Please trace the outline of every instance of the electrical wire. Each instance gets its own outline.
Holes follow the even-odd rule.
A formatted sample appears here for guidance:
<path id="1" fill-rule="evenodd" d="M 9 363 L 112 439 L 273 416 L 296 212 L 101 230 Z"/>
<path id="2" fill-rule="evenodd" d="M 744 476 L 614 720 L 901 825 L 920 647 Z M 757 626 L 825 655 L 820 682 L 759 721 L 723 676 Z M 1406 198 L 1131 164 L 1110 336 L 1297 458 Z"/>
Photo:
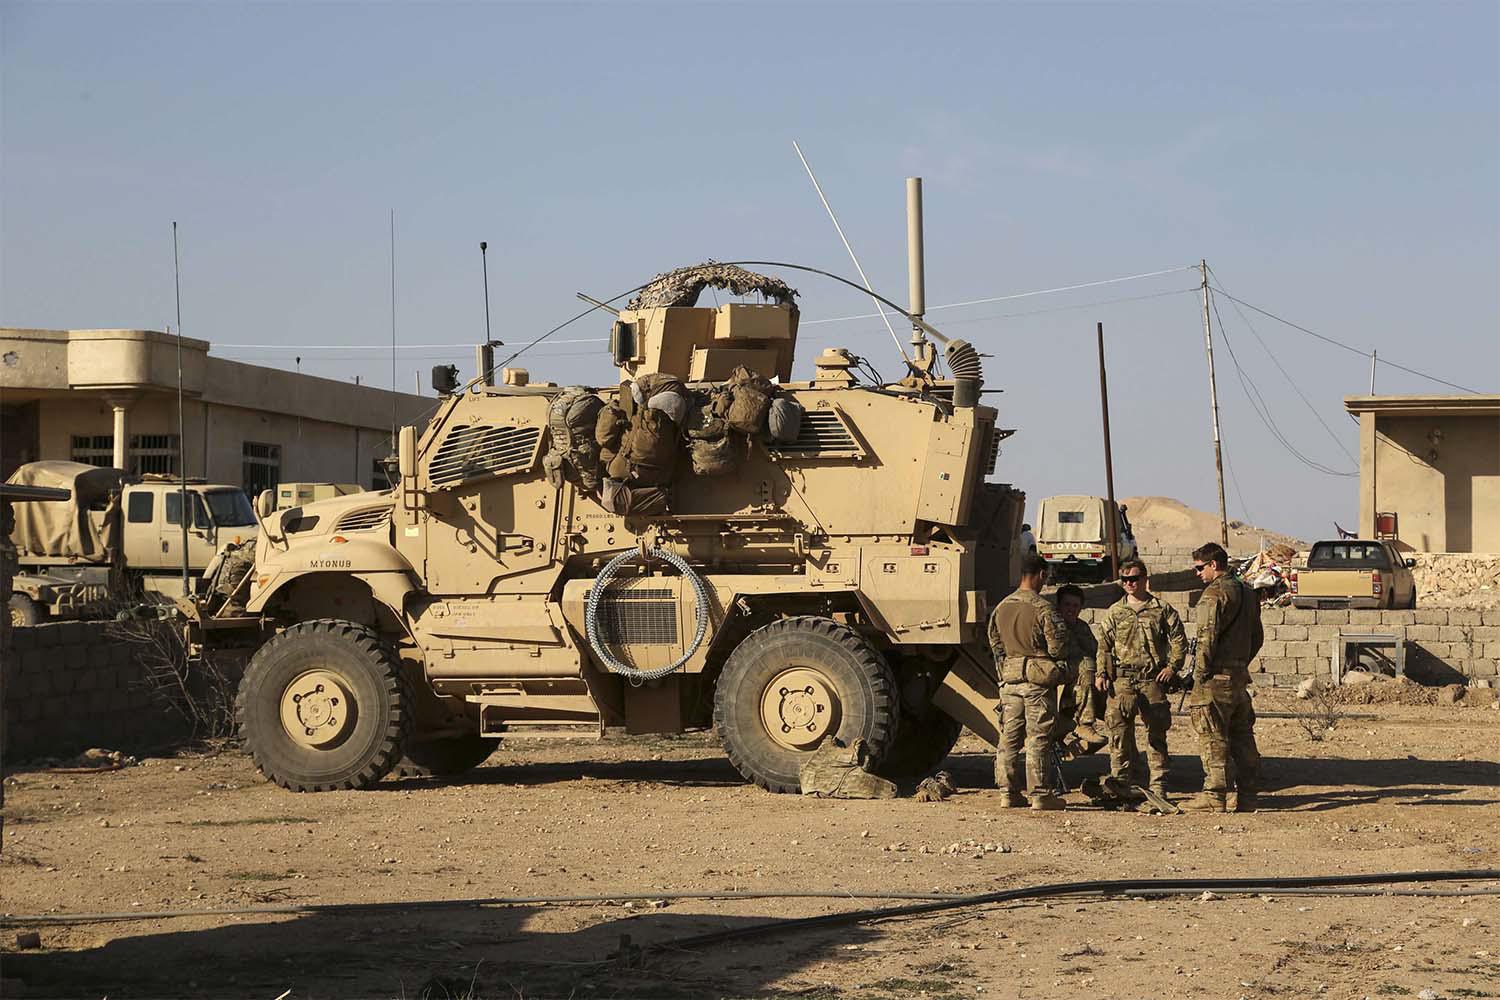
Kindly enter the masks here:
<path id="1" fill-rule="evenodd" d="M 1252 409 L 1271 434 L 1285 449 L 1302 463 L 1315 470 L 1334 477 L 1358 477 L 1358 472 L 1343 472 L 1322 464 L 1310 458 L 1297 449 L 1275 423 L 1263 395 L 1239 362 L 1218 310 L 1216 301 L 1211 293 L 1210 302 L 1219 325 L 1221 339 L 1227 349 L 1238 378 Z"/>
<path id="2" fill-rule="evenodd" d="M 1229 294 L 1221 288 L 1213 289 L 1236 303 L 1267 317 L 1327 343 L 1365 358 L 1372 358 L 1378 363 L 1470 394 L 1480 394 L 1478 390 L 1466 387 L 1379 357 L 1373 352 L 1365 351 L 1314 331 Z"/>
<path id="3" fill-rule="evenodd" d="M 1323 419 L 1316 408 L 1286 370 L 1240 308 L 1238 302 L 1231 300 L 1236 311 L 1278 370 L 1337 446 L 1353 464 L 1358 465 L 1358 461 Z M 1223 288 L 1219 278 L 1210 266 L 1207 270 L 1212 274 L 1218 288 Z"/>

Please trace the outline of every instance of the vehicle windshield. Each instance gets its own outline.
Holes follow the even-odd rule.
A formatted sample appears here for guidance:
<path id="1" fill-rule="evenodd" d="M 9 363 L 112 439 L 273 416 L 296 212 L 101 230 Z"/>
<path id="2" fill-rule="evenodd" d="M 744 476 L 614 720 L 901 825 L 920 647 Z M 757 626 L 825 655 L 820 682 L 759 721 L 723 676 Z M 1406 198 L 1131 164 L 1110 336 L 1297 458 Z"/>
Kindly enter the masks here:
<path id="1" fill-rule="evenodd" d="M 1338 542 L 1319 542 L 1313 548 L 1309 557 L 1309 565 L 1324 568 L 1346 566 L 1350 568 L 1384 567 L 1387 563 L 1383 546 L 1379 542 L 1361 541 L 1340 541 Z"/>
<path id="2" fill-rule="evenodd" d="M 221 527 L 253 526 L 256 522 L 252 505 L 243 491 L 238 489 L 224 489 L 226 490 L 209 491 L 202 494 L 207 503 L 214 524 Z"/>

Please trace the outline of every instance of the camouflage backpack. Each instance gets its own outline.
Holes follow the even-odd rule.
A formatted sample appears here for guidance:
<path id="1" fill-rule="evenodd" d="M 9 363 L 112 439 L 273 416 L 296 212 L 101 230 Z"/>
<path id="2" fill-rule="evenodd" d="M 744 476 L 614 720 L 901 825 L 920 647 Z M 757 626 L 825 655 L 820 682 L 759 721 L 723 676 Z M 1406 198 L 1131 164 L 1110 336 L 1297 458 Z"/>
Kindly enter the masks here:
<path id="1" fill-rule="evenodd" d="M 543 465 L 549 481 L 555 488 L 561 488 L 565 479 L 573 478 L 583 490 L 591 492 L 598 488 L 601 474 L 599 445 L 595 437 L 596 422 L 604 405 L 601 399 L 586 388 L 575 386 L 566 389 L 550 402 L 547 418 L 551 444 Z"/>

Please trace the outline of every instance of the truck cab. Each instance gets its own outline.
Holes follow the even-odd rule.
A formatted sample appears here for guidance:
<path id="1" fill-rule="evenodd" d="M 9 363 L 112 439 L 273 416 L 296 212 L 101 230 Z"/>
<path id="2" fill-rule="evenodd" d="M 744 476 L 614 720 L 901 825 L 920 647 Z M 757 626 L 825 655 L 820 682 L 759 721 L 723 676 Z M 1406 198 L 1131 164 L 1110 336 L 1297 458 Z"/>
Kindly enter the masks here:
<path id="1" fill-rule="evenodd" d="M 124 485 L 122 500 L 124 556 L 127 569 L 138 573 L 151 591 L 181 595 L 180 573 L 183 562 L 183 501 L 187 500 L 187 563 L 191 574 L 199 575 L 225 544 L 243 544 L 254 537 L 257 523 L 251 504 L 241 488 L 189 481 L 185 495 L 179 481 L 152 478 Z"/>
<path id="2" fill-rule="evenodd" d="M 1050 577 L 1097 582 L 1107 581 L 1110 573 L 1108 517 L 1116 518 L 1118 545 L 1116 555 L 1119 562 L 1135 557 L 1137 550 L 1132 528 L 1125 514 L 1126 508 L 1098 496 L 1062 495 L 1042 499 L 1039 510 L 1036 539 L 1037 551 L 1048 564 Z"/>

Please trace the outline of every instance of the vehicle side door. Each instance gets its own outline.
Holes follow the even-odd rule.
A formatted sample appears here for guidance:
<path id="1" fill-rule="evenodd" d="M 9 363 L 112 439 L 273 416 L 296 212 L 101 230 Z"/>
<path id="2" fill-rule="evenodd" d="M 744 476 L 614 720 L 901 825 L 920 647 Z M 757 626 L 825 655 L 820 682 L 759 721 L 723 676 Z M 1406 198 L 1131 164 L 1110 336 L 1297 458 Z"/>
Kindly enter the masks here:
<path id="1" fill-rule="evenodd" d="M 151 487 L 136 485 L 125 489 L 123 518 L 124 554 L 127 569 L 152 570 L 161 568 L 163 555 L 161 536 L 162 510 L 159 492 Z"/>
<path id="2" fill-rule="evenodd" d="M 1391 608 L 1406 608 L 1414 605 L 1412 601 L 1415 589 L 1413 572 L 1406 564 L 1406 557 L 1396 547 L 1394 543 L 1386 542 L 1384 546 L 1387 551 L 1391 564 Z"/>
<path id="3" fill-rule="evenodd" d="M 214 555 L 215 547 L 212 540 L 211 523 L 201 495 L 195 491 L 189 491 L 187 497 L 189 508 L 189 529 L 186 535 L 189 573 L 200 574 Z M 163 568 L 181 570 L 183 556 L 183 494 L 179 489 L 170 488 L 163 491 L 162 504 L 164 510 L 163 525 L 160 537 L 163 562 Z"/>

